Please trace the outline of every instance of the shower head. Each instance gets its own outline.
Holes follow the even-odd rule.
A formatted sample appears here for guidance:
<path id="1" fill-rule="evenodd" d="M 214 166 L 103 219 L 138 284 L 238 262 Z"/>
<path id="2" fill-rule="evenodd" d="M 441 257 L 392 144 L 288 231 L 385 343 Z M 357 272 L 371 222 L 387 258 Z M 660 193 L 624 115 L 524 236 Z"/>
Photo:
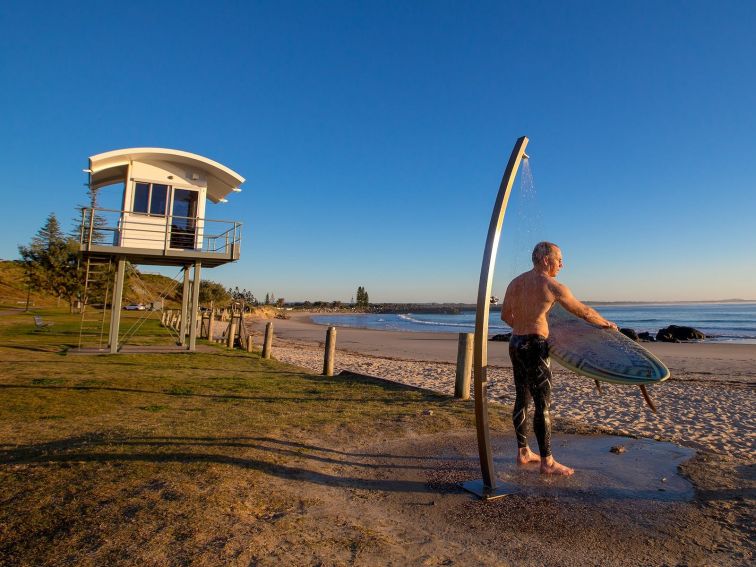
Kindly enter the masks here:
<path id="1" fill-rule="evenodd" d="M 529 159 L 529 158 L 528 154 L 524 153 L 523 152 L 522 157 L 525 159 Z"/>

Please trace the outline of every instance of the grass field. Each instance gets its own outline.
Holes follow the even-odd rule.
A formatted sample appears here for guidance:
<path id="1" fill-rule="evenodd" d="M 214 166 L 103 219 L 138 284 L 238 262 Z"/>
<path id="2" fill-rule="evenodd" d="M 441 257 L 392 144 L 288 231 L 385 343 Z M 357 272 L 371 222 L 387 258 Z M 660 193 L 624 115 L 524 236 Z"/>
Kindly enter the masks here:
<path id="1" fill-rule="evenodd" d="M 329 454 L 361 443 L 473 426 L 470 405 L 432 394 L 366 378 L 322 377 L 247 352 L 233 351 L 214 345 L 208 353 L 85 356 L 66 353 L 78 340 L 78 317 L 50 308 L 39 313 L 55 325 L 46 331 L 35 331 L 31 315 L 5 310 L 0 318 L 0 548 L 2 565 L 215 564 L 233 560 L 242 564 L 255 563 L 254 535 L 295 502 L 306 505 L 306 495 L 297 493 L 296 480 L 304 476 L 317 483 L 319 478 L 302 465 L 303 459 L 327 460 Z M 140 342 L 170 344 L 171 336 L 152 319 L 140 329 Z M 137 315 L 125 314 L 124 327 Z M 432 418 L 423 415 L 432 406 Z"/>

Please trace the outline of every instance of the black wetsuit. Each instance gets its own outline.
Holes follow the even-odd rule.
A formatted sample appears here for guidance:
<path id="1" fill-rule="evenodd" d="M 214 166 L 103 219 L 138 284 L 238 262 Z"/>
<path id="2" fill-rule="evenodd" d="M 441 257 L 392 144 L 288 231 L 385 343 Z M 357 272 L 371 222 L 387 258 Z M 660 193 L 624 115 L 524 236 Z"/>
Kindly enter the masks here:
<path id="1" fill-rule="evenodd" d="M 527 446 L 527 413 L 529 400 L 532 395 L 535 407 L 534 428 L 541 458 L 545 458 L 551 455 L 551 428 L 549 412 L 551 387 L 551 376 L 548 344 L 543 336 L 535 334 L 513 335 L 509 343 L 509 352 L 513 366 L 516 391 L 516 398 L 513 413 L 513 420 L 519 449 Z"/>

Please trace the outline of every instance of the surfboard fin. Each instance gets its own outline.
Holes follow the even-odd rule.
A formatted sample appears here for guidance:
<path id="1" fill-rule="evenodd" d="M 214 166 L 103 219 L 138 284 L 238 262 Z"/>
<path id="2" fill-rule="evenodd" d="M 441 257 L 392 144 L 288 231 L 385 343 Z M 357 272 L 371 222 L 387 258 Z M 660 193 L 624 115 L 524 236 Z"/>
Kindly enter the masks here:
<path id="1" fill-rule="evenodd" d="M 655 413 L 657 413 L 657 410 L 646 389 L 645 385 L 640 385 L 639 387 L 643 396 L 645 401 L 651 410 Z"/>
<path id="2" fill-rule="evenodd" d="M 599 394 L 601 395 L 603 394 L 599 380 L 594 380 L 595 384 Z"/>

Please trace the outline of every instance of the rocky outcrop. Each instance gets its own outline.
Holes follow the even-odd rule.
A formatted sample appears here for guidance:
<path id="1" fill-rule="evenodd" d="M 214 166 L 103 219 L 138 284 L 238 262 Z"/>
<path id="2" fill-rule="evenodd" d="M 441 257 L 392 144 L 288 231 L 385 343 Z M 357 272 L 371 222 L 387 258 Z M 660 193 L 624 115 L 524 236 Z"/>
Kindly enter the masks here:
<path id="1" fill-rule="evenodd" d="M 490 341 L 505 342 L 509 342 L 510 339 L 512 334 L 510 333 L 506 333 L 502 334 L 498 334 L 493 336 L 489 339 Z"/>
<path id="2" fill-rule="evenodd" d="M 626 336 L 631 339 L 637 342 L 639 341 L 639 336 L 634 329 L 628 328 L 619 328 L 619 331 Z"/>
<path id="3" fill-rule="evenodd" d="M 672 325 L 659 330 L 656 336 L 656 341 L 667 342 L 677 342 L 691 340 L 704 340 L 706 337 L 704 333 L 692 327 Z"/>
<path id="4" fill-rule="evenodd" d="M 642 341 L 653 342 L 656 340 L 655 336 L 650 333 L 651 332 L 643 331 L 645 332 L 638 333 L 638 338 Z"/>

